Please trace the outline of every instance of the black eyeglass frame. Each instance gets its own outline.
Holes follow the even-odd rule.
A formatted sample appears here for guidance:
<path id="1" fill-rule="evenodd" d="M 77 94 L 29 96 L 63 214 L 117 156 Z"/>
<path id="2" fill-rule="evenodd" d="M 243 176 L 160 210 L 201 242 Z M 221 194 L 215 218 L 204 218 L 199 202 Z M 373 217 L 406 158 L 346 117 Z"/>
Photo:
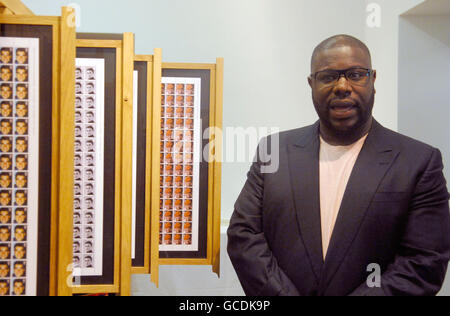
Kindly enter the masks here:
<path id="1" fill-rule="evenodd" d="M 342 70 L 328 69 L 316 72 L 311 74 L 310 77 L 316 80 L 317 75 L 323 72 L 333 72 L 338 73 L 338 76 L 336 80 L 329 83 L 321 83 L 327 85 L 335 84 L 339 81 L 342 76 L 343 75 L 349 83 L 358 85 L 355 81 L 349 80 L 346 73 L 352 70 L 358 70 L 356 69 L 365 70 L 366 72 L 366 76 L 369 77 L 375 72 L 373 71 L 375 70 L 362 67 L 353 67 L 346 69 Z M 366 83 L 361 86 L 367 85 L 367 81 Z"/>

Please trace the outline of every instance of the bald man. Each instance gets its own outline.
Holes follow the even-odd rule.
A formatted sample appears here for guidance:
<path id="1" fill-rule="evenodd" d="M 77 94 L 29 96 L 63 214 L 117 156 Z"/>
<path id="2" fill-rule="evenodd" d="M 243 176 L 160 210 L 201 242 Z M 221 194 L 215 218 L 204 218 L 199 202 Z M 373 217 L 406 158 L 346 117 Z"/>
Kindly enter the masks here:
<path id="1" fill-rule="evenodd" d="M 249 171 L 247 181 L 236 203 L 228 231 L 228 252 L 246 294 L 253 296 L 348 296 L 435 295 L 442 286 L 450 256 L 450 244 L 449 195 L 443 173 L 442 156 L 440 150 L 384 128 L 372 117 L 375 95 L 376 72 L 372 67 L 369 49 L 359 39 L 346 35 L 336 35 L 322 42 L 314 50 L 308 83 L 312 91 L 312 102 L 320 120 L 313 125 L 270 136 L 260 143 L 257 156 Z M 278 169 L 273 171 L 265 166 L 271 163 L 266 153 L 278 152 Z"/>

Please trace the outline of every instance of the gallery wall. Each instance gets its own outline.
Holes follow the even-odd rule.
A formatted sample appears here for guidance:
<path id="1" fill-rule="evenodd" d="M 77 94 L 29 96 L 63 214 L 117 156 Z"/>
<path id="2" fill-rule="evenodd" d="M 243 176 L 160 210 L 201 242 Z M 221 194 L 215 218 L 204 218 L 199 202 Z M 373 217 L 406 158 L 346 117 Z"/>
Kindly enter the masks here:
<path id="1" fill-rule="evenodd" d="M 310 90 L 306 79 L 310 72 L 310 59 L 313 48 L 322 40 L 335 34 L 346 33 L 366 41 L 372 51 L 374 67 L 378 72 L 375 116 L 381 123 L 393 129 L 397 129 L 397 90 L 396 86 L 398 13 L 422 1 L 416 0 L 387 1 L 336 0 L 245 0 L 133 0 L 126 3 L 116 0 L 24 0 L 25 4 L 38 15 L 57 15 L 61 6 L 71 4 L 78 8 L 80 18 L 78 32 L 107 32 L 111 33 L 134 32 L 136 36 L 136 54 L 151 54 L 156 46 L 163 48 L 164 60 L 172 62 L 215 62 L 215 57 L 225 57 L 224 100 L 224 134 L 225 144 L 222 193 L 222 216 L 225 225 L 233 210 L 234 203 L 243 185 L 258 139 L 266 134 L 278 130 L 287 130 L 311 124 L 317 119 L 311 100 Z M 371 13 L 377 10 L 367 11 L 369 5 L 379 5 L 379 22 L 376 15 L 372 23 L 367 23 Z M 240 129 L 243 142 L 239 142 L 236 136 Z"/>
<path id="2" fill-rule="evenodd" d="M 443 156 L 444 164 L 444 172 L 446 179 L 450 182 L 450 126 L 449 122 L 450 112 L 450 102 L 448 96 L 448 90 L 450 86 L 450 15 L 436 16 L 419 16 L 403 16 L 400 21 L 399 64 L 399 131 L 405 134 L 439 148 Z M 448 273 L 447 280 L 441 293 L 443 295 L 450 295 L 450 273 Z"/>
<path id="3" fill-rule="evenodd" d="M 344 33 L 356 36 L 367 43 L 372 53 L 373 65 L 378 74 L 376 83 L 377 93 L 374 114 L 377 120 L 385 126 L 422 140 L 442 149 L 446 165 L 450 163 L 449 147 L 445 135 L 449 134 L 446 111 L 450 111 L 446 97 L 448 89 L 448 71 L 433 71 L 438 63 L 442 69 L 450 69 L 449 31 L 439 32 L 439 27 L 426 19 L 404 19 L 399 23 L 399 15 L 424 0 L 313 0 L 133 0 L 126 2 L 115 0 L 22 0 L 37 15 L 58 15 L 62 5 L 74 4 L 80 15 L 78 32 L 136 33 L 136 54 L 151 54 L 156 47 L 163 48 L 164 62 L 214 62 L 217 56 L 225 57 L 224 108 L 224 155 L 222 193 L 222 215 L 224 232 L 233 210 L 233 205 L 244 183 L 256 142 L 244 137 L 243 147 L 239 146 L 235 138 L 236 129 L 253 134 L 258 138 L 271 131 L 292 129 L 314 123 L 317 118 L 312 105 L 310 90 L 306 79 L 310 72 L 310 58 L 313 48 L 323 39 L 336 34 Z M 223 247 L 221 280 L 217 279 L 207 267 L 162 267 L 161 282 L 165 288 L 155 289 L 145 277 L 135 276 L 133 280 L 134 293 L 160 295 L 195 293 L 197 295 L 239 295 L 243 293 Z M 182 277 L 176 272 L 190 270 L 189 276 Z M 245 151 L 245 160 L 237 155 Z M 442 17 L 443 21 L 448 23 L 448 17 Z M 437 78 L 439 82 L 434 82 L 429 78 Z M 448 167 L 445 175 L 450 179 Z M 193 283 L 202 285 L 197 288 Z"/>

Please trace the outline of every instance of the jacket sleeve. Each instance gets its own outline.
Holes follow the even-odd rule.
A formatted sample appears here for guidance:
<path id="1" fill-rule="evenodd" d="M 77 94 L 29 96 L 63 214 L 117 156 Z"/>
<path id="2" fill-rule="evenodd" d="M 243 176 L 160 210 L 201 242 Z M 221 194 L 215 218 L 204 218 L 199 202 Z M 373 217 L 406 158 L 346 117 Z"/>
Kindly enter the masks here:
<path id="1" fill-rule="evenodd" d="M 352 295 L 365 296 L 392 296 L 396 295 L 427 296 L 436 295 L 442 286 L 450 257 L 450 240 L 449 197 L 443 172 L 442 158 L 439 150 L 434 149 L 425 171 L 421 175 L 417 183 L 411 200 L 406 224 L 398 253 L 395 259 L 381 276 L 381 287 L 370 288 L 365 284 L 361 285 Z"/>
<path id="2" fill-rule="evenodd" d="M 300 294 L 291 281 L 279 267 L 266 240 L 262 224 L 263 210 L 264 175 L 261 171 L 262 164 L 257 154 L 257 157 L 251 167 L 244 187 L 238 199 L 235 204 L 235 209 L 231 219 L 228 231 L 228 253 L 244 290 L 248 296 L 295 296 Z M 264 139 L 260 144 L 264 143 Z"/>

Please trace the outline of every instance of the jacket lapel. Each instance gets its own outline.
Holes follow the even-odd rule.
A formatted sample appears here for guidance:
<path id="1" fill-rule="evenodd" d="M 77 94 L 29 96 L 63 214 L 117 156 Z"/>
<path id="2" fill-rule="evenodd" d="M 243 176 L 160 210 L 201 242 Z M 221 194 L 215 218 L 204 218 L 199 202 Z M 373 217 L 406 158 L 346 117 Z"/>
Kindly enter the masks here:
<path id="1" fill-rule="evenodd" d="M 374 120 L 372 128 L 359 155 L 352 172 L 342 201 L 325 260 L 321 285 L 322 290 L 325 291 L 346 255 L 349 248 L 357 233 L 372 199 L 377 190 L 379 185 L 385 174 L 393 162 L 398 153 L 392 146 L 386 143 L 386 139 L 382 137 L 384 128 Z"/>
<path id="2" fill-rule="evenodd" d="M 308 128 L 305 134 L 292 140 L 288 146 L 288 158 L 292 191 L 300 233 L 302 239 L 308 254 L 314 272 L 318 282 L 320 281 L 323 261 L 321 234 L 320 204 L 319 191 L 319 123 L 317 123 Z"/>

